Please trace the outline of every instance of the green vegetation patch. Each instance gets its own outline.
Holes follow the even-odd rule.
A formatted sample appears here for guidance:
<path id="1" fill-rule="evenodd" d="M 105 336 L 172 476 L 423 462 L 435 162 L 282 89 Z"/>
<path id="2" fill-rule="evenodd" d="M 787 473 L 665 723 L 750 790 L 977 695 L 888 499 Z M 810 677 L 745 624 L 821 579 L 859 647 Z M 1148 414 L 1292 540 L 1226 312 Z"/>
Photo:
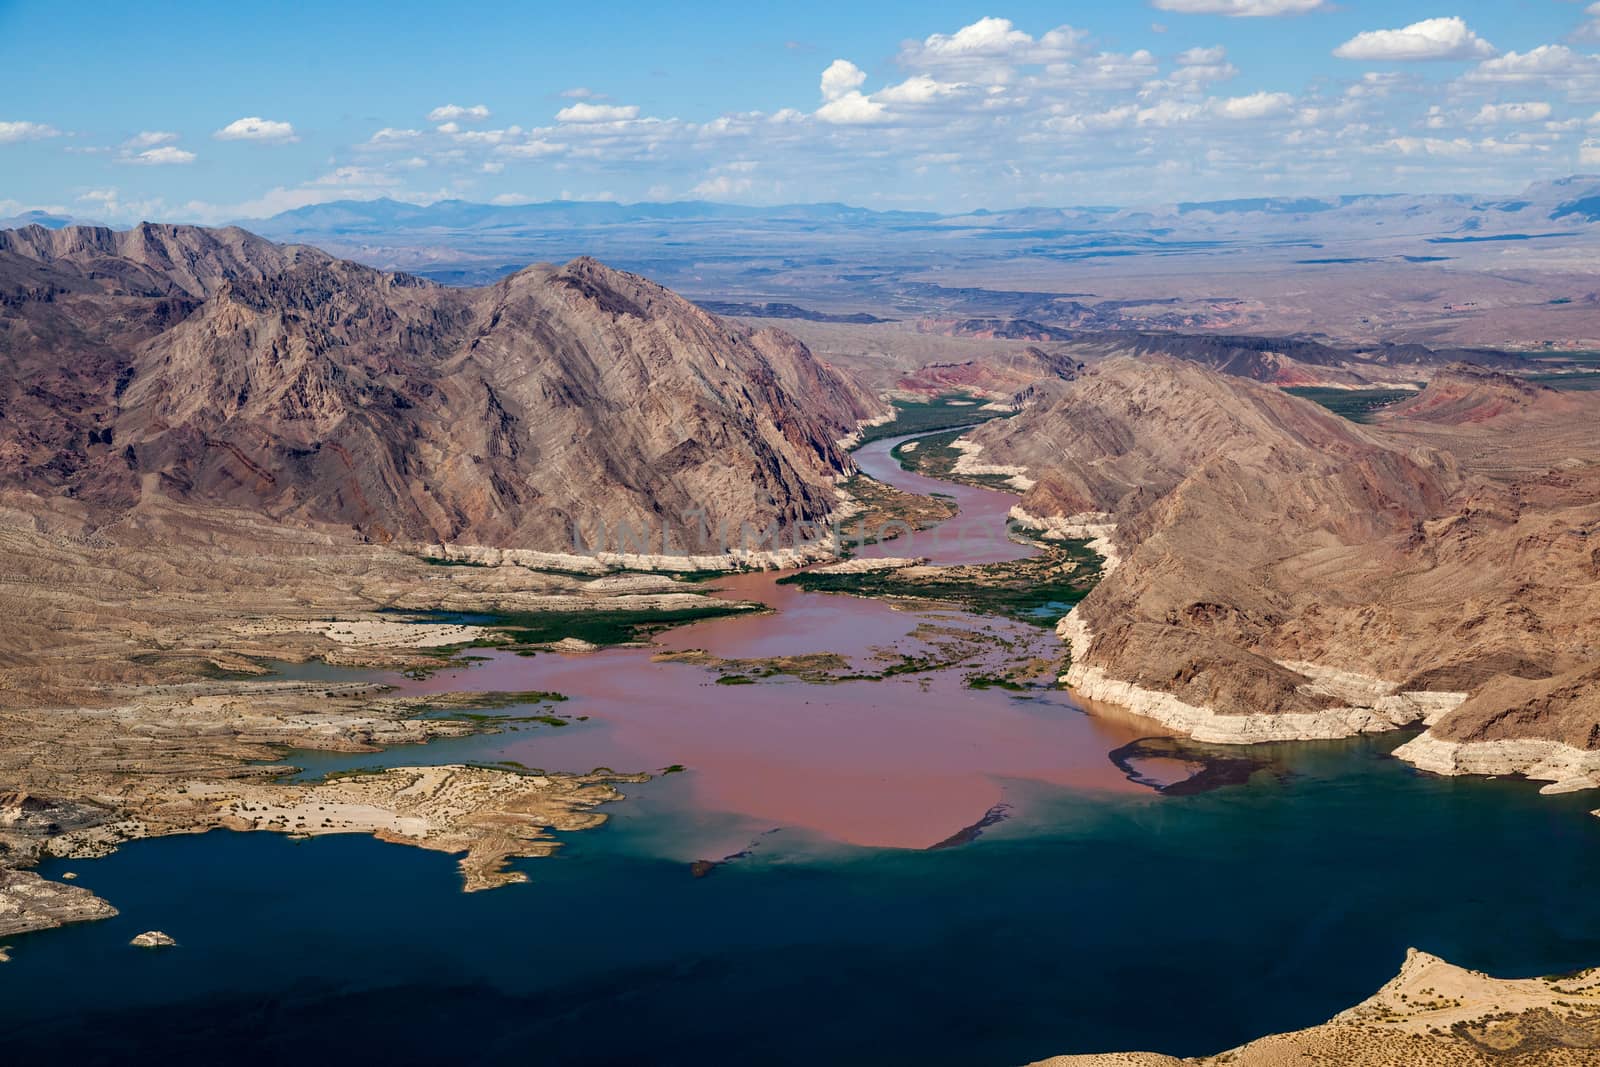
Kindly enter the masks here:
<path id="1" fill-rule="evenodd" d="M 965 686 L 972 689 L 981 690 L 996 688 L 1008 691 L 1025 691 L 1028 687 L 1009 678 L 984 675 L 972 675 L 965 678 Z"/>
<path id="2" fill-rule="evenodd" d="M 880 598 L 925 600 L 954 603 L 976 613 L 1006 616 L 1042 627 L 1051 627 L 1091 590 L 1100 577 L 1100 557 L 1081 541 L 1066 541 L 1027 559 L 980 565 L 906 569 L 855 574 L 821 574 L 802 572 L 780 579 L 780 583 L 797 585 L 808 591 L 833 592 Z"/>
<path id="3" fill-rule="evenodd" d="M 967 431 L 959 429 L 932 435 L 901 443 L 891 451 L 891 455 L 904 470 L 927 477 L 947 480 L 992 489 L 1015 493 L 1016 489 L 1004 475 L 972 475 L 955 473 L 953 468 L 963 453 L 952 444 Z"/>
<path id="4" fill-rule="evenodd" d="M 1600 390 L 1600 373 L 1590 372 L 1573 372 L 1532 375 L 1528 380 L 1562 391 L 1591 391 Z"/>
<path id="5" fill-rule="evenodd" d="M 988 400 L 959 393 L 949 393 L 924 401 L 896 400 L 892 402 L 896 418 L 891 422 L 867 428 L 863 431 L 862 444 L 913 433 L 970 425 L 1002 416 L 1006 413 L 981 410 Z"/>
<path id="6" fill-rule="evenodd" d="M 668 610 L 601 610 L 574 612 L 551 611 L 491 613 L 482 625 L 507 634 L 515 643 L 525 645 L 547 644 L 571 637 L 597 645 L 616 645 L 641 641 L 653 633 L 691 622 L 743 613 L 750 610 L 747 606 L 731 602 L 708 600 L 703 606 Z"/>
<path id="7" fill-rule="evenodd" d="M 1360 423 L 1369 422 L 1374 413 L 1393 404 L 1416 395 L 1416 391 L 1384 389 L 1349 390 L 1325 387 L 1291 387 L 1284 390 L 1292 395 L 1309 400 L 1350 421 Z"/>
<path id="8" fill-rule="evenodd" d="M 953 517 L 959 508 L 947 498 L 907 493 L 859 473 L 847 481 L 843 488 L 864 510 L 842 524 L 843 549 L 849 550 L 932 527 Z"/>

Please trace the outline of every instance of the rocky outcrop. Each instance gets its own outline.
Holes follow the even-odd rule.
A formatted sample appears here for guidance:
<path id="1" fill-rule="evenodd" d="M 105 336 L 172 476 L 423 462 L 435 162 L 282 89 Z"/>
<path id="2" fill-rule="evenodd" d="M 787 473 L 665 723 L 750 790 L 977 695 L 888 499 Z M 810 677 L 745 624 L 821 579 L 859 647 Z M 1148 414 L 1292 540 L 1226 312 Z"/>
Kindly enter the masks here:
<path id="1" fill-rule="evenodd" d="M 983 447 L 981 443 L 962 437 L 954 440 L 950 446 L 960 453 L 951 469 L 952 474 L 973 477 L 1000 477 L 1012 488 L 1025 493 L 1037 483 L 1029 476 L 1028 467 L 1012 464 L 998 464 L 986 461 L 982 457 Z"/>
<path id="2" fill-rule="evenodd" d="M 12 870 L 0 867 L 0 937 L 46 929 L 52 929 L 71 923 L 96 920 L 116 916 L 117 909 L 87 890 L 47 880 L 30 871 Z"/>
<path id="3" fill-rule="evenodd" d="M 129 941 L 130 946 L 150 949 L 170 947 L 175 947 L 178 943 L 169 935 L 159 930 L 151 930 L 137 935 Z"/>
<path id="4" fill-rule="evenodd" d="M 1009 517 L 1020 527 L 1048 540 L 1082 540 L 1102 558 L 1102 573 L 1110 573 L 1122 561 L 1115 542 L 1116 526 L 1113 515 L 1106 512 L 1085 512 L 1068 516 L 1034 516 L 1019 506 L 1010 509 Z"/>
<path id="5" fill-rule="evenodd" d="M 1551 793 L 1600 787 L 1600 669 L 1587 668 L 1550 678 L 1528 679 L 1502 675 L 1487 682 L 1453 714 L 1397 750 L 1395 754 L 1423 769 L 1438 774 L 1519 775 L 1548 784 L 1541 791 Z"/>
<path id="6" fill-rule="evenodd" d="M 1544 978 L 1500 979 L 1456 966 L 1412 947 L 1398 974 L 1371 997 L 1320 1025 L 1292 1033 L 1268 1036 L 1214 1056 L 1181 1059 L 1153 1053 L 1116 1053 L 1057 1057 L 1042 1061 L 1035 1067 L 1274 1067 L 1290 1064 L 1337 1064 L 1341 1067 L 1391 1067 L 1432 1064 L 1466 1067 L 1528 1067 L 1595 1063 L 1600 1045 L 1600 969 Z"/>
<path id="7" fill-rule="evenodd" d="M 1401 691 L 1395 683 L 1308 663 L 1250 662 L 1248 657 L 1226 648 L 1196 648 L 1180 673 L 1181 685 L 1172 686 L 1179 679 L 1158 677 L 1157 668 L 1128 679 L 1115 677 L 1087 660 L 1095 636 L 1076 611 L 1063 618 L 1056 630 L 1072 651 L 1070 667 L 1060 680 L 1083 698 L 1124 708 L 1198 741 L 1222 744 L 1249 744 L 1280 741 L 1340 739 L 1364 733 L 1384 732 L 1421 722 L 1433 722 L 1467 699 L 1464 693 Z M 1254 671 L 1263 679 L 1261 699 L 1255 704 L 1218 703 L 1218 683 L 1206 677 L 1231 670 Z"/>

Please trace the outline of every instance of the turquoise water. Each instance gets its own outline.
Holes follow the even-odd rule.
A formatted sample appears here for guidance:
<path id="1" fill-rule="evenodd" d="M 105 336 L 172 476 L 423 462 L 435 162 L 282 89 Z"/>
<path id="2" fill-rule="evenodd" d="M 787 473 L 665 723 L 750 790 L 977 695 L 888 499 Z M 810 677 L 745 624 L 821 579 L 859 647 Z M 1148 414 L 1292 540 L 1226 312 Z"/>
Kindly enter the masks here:
<path id="1" fill-rule="evenodd" d="M 751 825 L 752 853 L 697 879 L 671 852 L 687 812 L 688 774 L 633 787 L 605 828 L 570 835 L 557 858 L 521 862 L 532 884 L 462 895 L 451 857 L 350 836 L 297 843 L 275 835 L 219 833 L 135 843 L 102 860 L 47 863 L 46 877 L 69 870 L 124 911 L 117 919 L 13 939 L 15 960 L 0 968 L 0 1015 L 13 1063 L 47 1053 L 60 1061 L 213 1060 L 219 1048 L 241 1049 L 245 1060 L 348 1055 L 410 1063 L 474 1057 L 550 1062 L 1008 1064 L 1059 1052 L 1141 1048 L 1196 1055 L 1320 1020 L 1374 991 L 1413 944 L 1468 966 L 1515 976 L 1561 971 L 1600 961 L 1600 821 L 1587 813 L 1593 797 L 1540 797 L 1528 783 L 1427 778 L 1385 755 L 1393 739 L 1271 747 L 1274 764 L 1244 784 L 1190 797 L 1078 793 L 1019 782 L 1030 817 L 997 824 L 970 845 L 933 852 L 848 848 Z M 175 935 L 179 949 L 152 953 L 126 947 L 131 935 L 152 927 Z"/>

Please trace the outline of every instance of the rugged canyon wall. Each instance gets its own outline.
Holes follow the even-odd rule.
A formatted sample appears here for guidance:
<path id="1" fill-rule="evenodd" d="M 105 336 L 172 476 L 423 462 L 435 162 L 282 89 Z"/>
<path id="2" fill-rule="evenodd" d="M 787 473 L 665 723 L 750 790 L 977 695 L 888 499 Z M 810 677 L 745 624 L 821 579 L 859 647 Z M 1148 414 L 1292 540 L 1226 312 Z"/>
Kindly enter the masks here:
<path id="1" fill-rule="evenodd" d="M 1111 360 L 1072 382 L 1055 383 L 1016 418 L 971 433 L 987 460 L 1024 466 L 1036 483 L 1020 503 L 1019 514 L 1057 530 L 1108 525 L 1118 564 L 1061 628 L 1074 653 L 1069 680 L 1089 697 L 1126 704 L 1200 738 L 1227 741 L 1339 736 L 1420 721 L 1432 724 L 1410 753 L 1431 770 L 1523 770 L 1569 786 L 1591 777 L 1600 726 L 1589 681 L 1600 660 L 1600 405 L 1584 394 L 1563 394 L 1473 367 L 1447 369 L 1420 395 L 1371 426 L 1356 425 L 1278 390 L 1169 359 Z"/>

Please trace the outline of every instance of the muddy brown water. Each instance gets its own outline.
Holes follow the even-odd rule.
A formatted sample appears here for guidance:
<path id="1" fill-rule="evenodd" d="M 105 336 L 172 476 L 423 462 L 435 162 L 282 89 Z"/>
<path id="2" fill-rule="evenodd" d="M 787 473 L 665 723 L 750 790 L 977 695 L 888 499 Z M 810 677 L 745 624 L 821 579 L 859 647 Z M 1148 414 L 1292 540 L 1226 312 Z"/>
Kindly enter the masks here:
<path id="1" fill-rule="evenodd" d="M 809 593 L 778 583 L 785 571 L 730 576 L 714 583 L 720 596 L 766 604 L 770 614 L 698 622 L 658 635 L 650 648 L 620 648 L 575 655 L 490 653 L 485 663 L 402 686 L 411 695 L 456 690 L 556 690 L 571 698 L 558 710 L 587 720 L 566 728 L 507 738 L 501 757 L 549 770 L 651 770 L 677 764 L 687 767 L 692 805 L 702 812 L 744 816 L 749 824 L 801 828 L 854 845 L 926 848 L 981 820 L 995 805 L 1011 801 L 1007 781 L 1029 780 L 1094 791 L 1140 791 L 1108 758 L 1109 752 L 1152 732 L 1151 723 L 1093 718 L 1044 677 L 1027 693 L 970 689 L 964 680 L 1002 658 L 1001 642 L 1048 661 L 1059 662 L 1061 649 L 1051 630 L 1003 619 L 833 594 Z M 1027 557 L 1034 549 L 1007 538 L 1006 515 L 1016 498 L 1010 494 L 922 477 L 902 470 L 889 454 L 899 438 L 861 448 L 856 461 L 868 475 L 912 493 L 942 492 L 954 498 L 961 511 L 941 527 L 865 549 L 864 556 L 917 555 L 941 564 L 986 562 Z M 828 652 L 844 655 L 863 672 L 876 672 L 892 657 L 929 651 L 916 632 L 926 624 L 975 635 L 986 649 L 951 668 L 874 680 L 817 684 L 784 677 L 738 686 L 716 685 L 717 673 L 703 665 L 652 660 L 657 652 L 701 649 L 719 658 L 741 659 Z M 688 859 L 742 844 L 690 838 L 683 845 Z"/>

